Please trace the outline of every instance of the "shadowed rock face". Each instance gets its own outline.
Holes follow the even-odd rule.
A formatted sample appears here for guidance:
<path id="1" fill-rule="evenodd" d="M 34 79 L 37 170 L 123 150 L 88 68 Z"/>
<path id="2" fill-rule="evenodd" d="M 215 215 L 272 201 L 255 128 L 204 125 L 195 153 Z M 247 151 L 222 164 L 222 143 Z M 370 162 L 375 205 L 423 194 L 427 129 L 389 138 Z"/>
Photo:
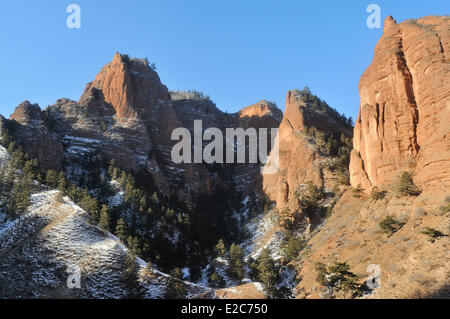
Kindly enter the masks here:
<path id="1" fill-rule="evenodd" d="M 416 20 L 408 20 L 398 25 L 392 17 L 388 17 L 385 22 L 384 34 L 377 45 L 372 63 L 364 73 L 359 84 L 361 99 L 361 106 L 354 130 L 354 149 L 352 153 L 350 166 L 351 182 L 353 186 L 360 184 L 367 190 L 393 181 L 401 170 L 415 171 L 415 182 L 423 188 L 434 186 L 448 186 L 450 182 L 450 172 L 448 168 L 450 164 L 450 84 L 448 80 L 449 66 L 449 38 L 450 19 L 446 17 L 427 17 Z"/>
<path id="2" fill-rule="evenodd" d="M 20 141 L 21 141 L 29 155 L 38 159 L 41 164 L 41 167 L 45 170 L 52 169 L 57 170 L 61 169 L 64 156 L 63 148 L 59 140 L 53 136 L 41 116 L 41 110 L 38 105 L 25 101 L 17 107 L 11 117 L 12 122 L 10 126 L 12 127 L 14 136 Z"/>

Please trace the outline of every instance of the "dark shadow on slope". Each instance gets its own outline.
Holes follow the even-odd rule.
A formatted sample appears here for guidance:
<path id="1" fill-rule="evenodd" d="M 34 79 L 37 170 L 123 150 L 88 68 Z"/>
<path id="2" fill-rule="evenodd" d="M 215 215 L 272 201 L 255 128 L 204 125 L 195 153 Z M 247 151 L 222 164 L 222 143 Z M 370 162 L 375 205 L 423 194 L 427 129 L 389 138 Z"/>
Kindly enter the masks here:
<path id="1" fill-rule="evenodd" d="M 448 283 L 444 285 L 441 288 L 434 292 L 430 294 L 424 296 L 420 296 L 420 298 L 427 299 L 450 299 L 450 284 Z"/>

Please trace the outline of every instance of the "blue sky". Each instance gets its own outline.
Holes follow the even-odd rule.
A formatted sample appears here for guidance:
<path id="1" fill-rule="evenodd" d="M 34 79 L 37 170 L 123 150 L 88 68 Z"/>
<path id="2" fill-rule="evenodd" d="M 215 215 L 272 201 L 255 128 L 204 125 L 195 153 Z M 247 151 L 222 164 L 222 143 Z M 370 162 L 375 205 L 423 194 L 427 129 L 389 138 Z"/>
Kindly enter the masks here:
<path id="1" fill-rule="evenodd" d="M 110 0 L 48 0 L 32 1 L 16 0 L 3 3 L 0 12 L 1 49 L 0 54 L 0 113 L 8 117 L 20 101 L 29 100 L 44 107 L 63 97 L 78 100 L 86 84 L 92 80 L 103 65 L 109 62 L 116 51 L 136 57 L 146 57 L 156 63 L 158 72 L 163 82 L 172 90 L 196 89 L 210 95 L 219 108 L 232 112 L 263 99 L 274 100 L 282 110 L 287 90 L 306 86 L 339 111 L 355 118 L 359 107 L 358 83 L 362 73 L 372 60 L 374 48 L 382 33 L 382 29 L 368 29 L 366 7 L 373 2 L 381 7 L 382 22 L 387 15 L 393 15 L 398 22 L 431 14 L 449 14 L 449 2 L 442 0 L 413 1 L 395 0 L 304 1 L 296 0 L 260 1 L 238 0 L 149 1 L 135 0 L 122 1 Z M 73 3 L 81 6 L 81 29 L 68 29 L 66 7 Z"/>

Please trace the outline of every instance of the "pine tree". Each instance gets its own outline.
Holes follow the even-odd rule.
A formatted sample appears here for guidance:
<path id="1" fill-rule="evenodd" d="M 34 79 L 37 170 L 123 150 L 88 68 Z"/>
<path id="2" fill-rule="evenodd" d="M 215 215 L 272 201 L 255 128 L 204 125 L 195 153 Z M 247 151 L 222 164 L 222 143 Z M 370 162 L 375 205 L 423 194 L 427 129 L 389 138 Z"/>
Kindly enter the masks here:
<path id="1" fill-rule="evenodd" d="M 8 212 L 13 215 L 19 214 L 21 213 L 25 213 L 30 203 L 30 198 L 31 192 L 29 187 L 23 183 L 19 183 L 15 185 L 11 191 L 10 195 L 7 200 L 8 206 Z"/>
<path id="2" fill-rule="evenodd" d="M 391 216 L 389 215 L 386 216 L 386 217 L 382 219 L 379 223 L 379 227 L 386 233 L 390 236 L 399 230 L 403 225 L 403 224 L 398 221 Z"/>
<path id="3" fill-rule="evenodd" d="M 108 174 L 114 179 L 118 176 L 114 173 L 117 173 L 116 163 L 114 159 L 112 159 L 109 164 L 108 170 Z"/>
<path id="4" fill-rule="evenodd" d="M 98 200 L 90 195 L 87 189 L 83 189 L 80 196 L 81 198 L 79 204 L 83 209 L 89 213 L 91 220 L 93 223 L 97 221 L 99 217 L 98 215 L 99 213 L 99 205 Z"/>
<path id="5" fill-rule="evenodd" d="M 216 246 L 214 250 L 217 256 L 217 257 L 226 258 L 227 254 L 227 250 L 223 239 L 220 239 Z"/>
<path id="6" fill-rule="evenodd" d="M 181 280 L 185 279 L 184 278 L 184 275 L 181 269 L 180 268 L 176 268 L 175 270 L 171 272 L 171 276 L 174 278 Z"/>
<path id="7" fill-rule="evenodd" d="M 244 254 L 242 249 L 239 245 L 232 244 L 230 248 L 229 257 L 229 272 L 230 276 L 236 279 L 242 279 L 244 275 Z"/>
<path id="8" fill-rule="evenodd" d="M 27 160 L 29 161 L 26 161 L 23 168 L 23 172 L 26 174 L 28 174 L 34 177 L 37 172 L 34 167 L 33 162 L 32 160 Z"/>
<path id="9" fill-rule="evenodd" d="M 324 190 L 315 185 L 310 181 L 307 185 L 307 189 L 304 195 L 299 198 L 299 203 L 302 209 L 306 214 L 310 218 L 314 217 L 319 208 L 319 203 L 324 197 Z"/>
<path id="10" fill-rule="evenodd" d="M 397 191 L 400 196 L 416 196 L 420 195 L 421 191 L 418 188 L 414 183 L 412 176 L 409 172 L 402 172 L 399 177 L 397 188 Z"/>
<path id="11" fill-rule="evenodd" d="M 6 169 L 3 165 L 3 167 L 1 167 L 0 172 L 0 187 L 3 188 L 5 187 L 6 177 Z"/>
<path id="12" fill-rule="evenodd" d="M 258 279 L 264 284 L 266 293 L 270 296 L 274 295 L 276 291 L 276 285 L 279 280 L 279 273 L 277 268 L 275 262 L 271 256 L 269 249 L 264 249 L 261 254 L 257 259 Z"/>
<path id="13" fill-rule="evenodd" d="M 364 192 L 364 187 L 363 189 L 360 183 L 358 186 L 357 184 L 357 187 L 352 189 L 352 191 L 353 197 L 357 198 L 361 198 L 362 197 Z"/>
<path id="14" fill-rule="evenodd" d="M 383 191 L 379 190 L 379 188 L 375 186 L 376 187 L 373 187 L 371 192 L 370 197 L 372 201 L 377 201 L 383 199 L 386 195 L 386 191 Z"/>
<path id="15" fill-rule="evenodd" d="M 124 219 L 122 218 L 120 218 L 117 222 L 116 229 L 115 233 L 118 238 L 123 242 L 128 238 L 128 227 Z"/>
<path id="16" fill-rule="evenodd" d="M 343 291 L 345 299 L 346 294 L 349 290 L 352 294 L 352 296 L 360 294 L 360 286 L 357 281 L 357 276 L 350 271 L 350 266 L 346 262 L 340 263 L 342 262 L 337 262 L 328 268 L 327 273 L 327 279 L 329 287 L 337 291 Z"/>
<path id="17" fill-rule="evenodd" d="M 184 283 L 180 281 L 176 280 L 172 280 L 169 284 L 165 293 L 165 299 L 185 299 L 187 291 Z"/>
<path id="18" fill-rule="evenodd" d="M 110 228 L 110 219 L 108 207 L 107 205 L 102 205 L 102 208 L 100 212 L 99 223 L 99 227 L 104 228 L 102 229 L 109 230 Z"/>
<path id="19" fill-rule="evenodd" d="M 66 193 L 68 185 L 67 181 L 63 172 L 60 172 L 58 178 L 58 183 L 57 187 L 61 192 Z"/>
<path id="20" fill-rule="evenodd" d="M 285 245 L 283 250 L 283 254 L 285 259 L 285 262 L 288 263 L 294 260 L 298 257 L 300 251 L 304 248 L 305 244 L 305 242 L 303 238 L 297 238 L 291 233 L 289 233 L 285 241 Z"/>
<path id="21" fill-rule="evenodd" d="M 158 196 L 156 192 L 154 192 L 151 197 L 151 201 L 155 204 L 159 202 L 159 200 Z"/>
<path id="22" fill-rule="evenodd" d="M 222 276 L 221 277 L 214 266 L 211 266 L 208 270 L 208 282 L 212 287 L 217 288 L 223 287 L 225 285 L 225 281 Z"/>
<path id="23" fill-rule="evenodd" d="M 139 281 L 139 266 L 136 260 L 136 256 L 129 251 L 125 260 L 125 269 L 122 275 L 122 281 L 126 289 L 127 293 L 127 298 L 138 298 L 142 297 L 142 292 L 140 288 Z"/>
<path id="24" fill-rule="evenodd" d="M 128 236 L 127 241 L 128 246 L 132 253 L 137 256 L 140 255 L 141 255 L 140 242 L 139 238 L 136 236 Z"/>
<path id="25" fill-rule="evenodd" d="M 58 183 L 58 176 L 57 172 L 53 170 L 48 170 L 46 174 L 45 183 L 49 186 L 54 188 L 57 187 Z"/>
<path id="26" fill-rule="evenodd" d="M 142 213 L 146 211 L 148 206 L 148 203 L 146 195 L 144 193 L 141 198 L 139 202 L 139 211 Z"/>
<path id="27" fill-rule="evenodd" d="M 68 191 L 67 192 L 68 196 L 76 202 L 78 203 L 80 199 L 79 193 L 79 189 L 74 184 L 70 184 L 68 187 Z"/>

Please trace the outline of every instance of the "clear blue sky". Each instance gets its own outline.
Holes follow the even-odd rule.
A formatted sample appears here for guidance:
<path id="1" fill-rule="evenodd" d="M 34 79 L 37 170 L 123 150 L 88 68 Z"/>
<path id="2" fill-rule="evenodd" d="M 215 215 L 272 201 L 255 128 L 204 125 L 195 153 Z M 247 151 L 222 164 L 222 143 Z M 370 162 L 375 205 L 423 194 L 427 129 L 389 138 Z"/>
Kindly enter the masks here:
<path id="1" fill-rule="evenodd" d="M 18 103 L 27 99 L 44 107 L 63 97 L 78 100 L 87 82 L 92 81 L 102 66 L 111 60 L 116 51 L 136 57 L 146 57 L 155 62 L 162 81 L 172 90 L 198 89 L 210 95 L 220 109 L 232 112 L 263 99 L 274 100 L 283 110 L 286 90 L 308 86 L 316 94 L 340 111 L 355 118 L 359 107 L 358 82 L 363 71 L 371 62 L 375 45 L 383 30 L 366 28 L 366 7 L 373 2 L 381 7 L 382 22 L 387 15 L 393 15 L 398 21 L 433 14 L 443 15 L 449 13 L 449 1 L 443 0 L 412 1 L 396 0 L 301 1 L 297 0 L 259 1 L 239 0 L 167 0 L 153 1 L 131 0 L 125 1 L 107 0 L 48 0 L 32 1 L 16 0 L 2 3 L 0 14 L 1 49 L 0 54 L 0 113 L 8 117 Z M 67 6 L 72 3 L 79 4 L 82 10 L 82 29 L 76 30 L 66 28 Z"/>

